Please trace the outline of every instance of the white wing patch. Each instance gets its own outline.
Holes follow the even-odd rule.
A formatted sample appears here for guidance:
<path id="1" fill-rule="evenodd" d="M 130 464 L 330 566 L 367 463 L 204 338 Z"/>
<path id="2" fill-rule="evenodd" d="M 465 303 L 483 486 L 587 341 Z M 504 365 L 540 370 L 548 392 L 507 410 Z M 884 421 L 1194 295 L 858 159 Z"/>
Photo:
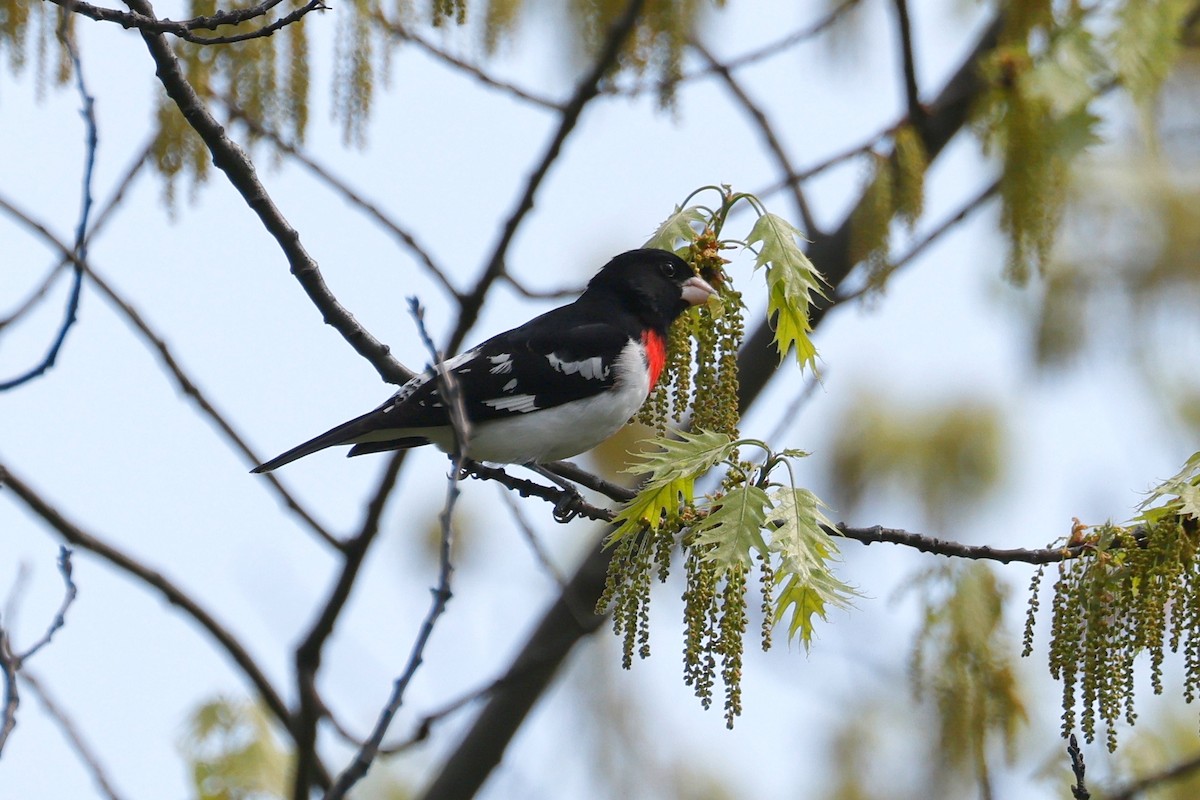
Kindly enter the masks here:
<path id="1" fill-rule="evenodd" d="M 555 353 L 552 352 L 546 356 L 552 368 L 566 375 L 578 374 L 585 379 L 594 380 L 603 380 L 607 378 L 609 373 L 608 368 L 604 366 L 602 358 L 598 356 L 591 357 L 580 361 L 566 361 L 562 359 Z"/>
<path id="2" fill-rule="evenodd" d="M 525 413 L 537 410 L 536 399 L 534 395 L 524 394 L 520 394 L 509 397 L 488 399 L 481 401 L 486 405 L 500 411 L 509 411 Z"/>
<path id="3" fill-rule="evenodd" d="M 506 392 L 510 392 L 516 387 L 518 383 L 517 379 L 514 378 L 509 381 L 502 387 L 502 391 Z"/>
<path id="4" fill-rule="evenodd" d="M 506 374 L 511 372 L 513 367 L 512 354 L 500 354 L 495 356 L 488 356 L 493 365 L 490 369 L 491 374 Z"/>

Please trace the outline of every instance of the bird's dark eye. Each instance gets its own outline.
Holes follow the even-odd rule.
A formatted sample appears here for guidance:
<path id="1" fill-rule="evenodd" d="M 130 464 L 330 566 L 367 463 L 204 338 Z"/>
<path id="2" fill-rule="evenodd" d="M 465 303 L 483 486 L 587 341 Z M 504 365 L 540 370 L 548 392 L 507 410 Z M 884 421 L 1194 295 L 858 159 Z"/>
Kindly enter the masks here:
<path id="1" fill-rule="evenodd" d="M 671 262 L 663 262 L 660 267 L 660 270 L 665 277 L 670 278 L 674 278 L 676 275 L 676 266 Z"/>

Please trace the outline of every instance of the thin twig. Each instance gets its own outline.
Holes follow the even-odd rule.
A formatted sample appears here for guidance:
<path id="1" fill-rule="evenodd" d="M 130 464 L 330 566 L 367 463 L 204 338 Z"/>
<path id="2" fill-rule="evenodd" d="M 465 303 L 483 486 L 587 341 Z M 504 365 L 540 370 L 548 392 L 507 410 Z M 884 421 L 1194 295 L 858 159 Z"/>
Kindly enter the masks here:
<path id="1" fill-rule="evenodd" d="M 1075 735 L 1071 734 L 1069 738 L 1067 750 L 1070 759 L 1072 771 L 1075 778 L 1075 783 L 1071 788 L 1072 797 L 1076 800 L 1090 800 L 1091 796 L 1086 787 L 1085 780 L 1086 767 L 1082 753 Z"/>
<path id="2" fill-rule="evenodd" d="M 362 356 L 371 364 L 385 381 L 401 385 L 414 375 L 391 355 L 390 348 L 371 335 L 335 297 L 325 282 L 317 263 L 301 244 L 299 232 L 290 225 L 258 178 L 253 164 L 245 152 L 226 133 L 222 125 L 215 119 L 184 75 L 182 67 L 171 46 L 163 34 L 142 30 L 141 34 L 157 67 L 157 75 L 167 93 L 211 152 L 214 165 L 224 173 L 249 207 L 254 211 L 269 234 L 275 239 L 290 265 L 291 271 L 325 320 Z M 153 18 L 154 10 L 149 0 L 125 0 L 133 11 Z"/>
<path id="3" fill-rule="evenodd" d="M 931 230 L 901 257 L 886 264 L 874 274 L 864 286 L 844 294 L 835 294 L 832 299 L 833 304 L 838 304 L 853 300 L 866 294 L 881 285 L 882 281 L 918 257 L 927 249 L 996 194 L 999 189 L 999 178 L 961 205 L 956 211 Z"/>
<path id="4" fill-rule="evenodd" d="M 425 649 L 436 625 L 452 596 L 450 583 L 453 570 L 451 559 L 453 540 L 453 512 L 461 491 L 459 486 L 460 466 L 470 441 L 470 427 L 461 393 L 452 373 L 446 367 L 442 354 L 438 352 L 425 326 L 423 309 L 416 297 L 409 298 L 409 309 L 416 323 L 421 338 L 430 353 L 438 381 L 438 389 L 453 431 L 454 449 L 443 509 L 439 516 L 441 530 L 437 584 L 432 591 L 431 604 L 412 645 L 407 663 L 402 673 L 395 679 L 391 694 L 368 738 L 358 750 L 353 760 L 338 776 L 333 786 L 325 795 L 325 800 L 339 800 L 364 776 L 379 753 L 383 739 L 402 703 L 408 686 L 423 662 Z"/>
<path id="5" fill-rule="evenodd" d="M 733 96 L 755 123 L 769 151 L 774 155 L 780 171 L 785 177 L 795 175 L 796 172 L 787 153 L 765 113 L 749 96 L 727 66 L 720 63 L 702 43 L 693 40 L 692 46 L 707 62 L 709 66 L 723 81 Z M 799 214 L 805 227 L 806 234 L 810 236 L 820 234 L 799 182 L 794 180 L 787 183 Z"/>
<path id="6" fill-rule="evenodd" d="M 78 590 L 72 576 L 73 570 L 71 559 L 72 550 L 65 546 L 60 546 L 57 562 L 57 567 L 64 583 L 64 595 L 59 607 L 52 621 L 41 638 L 32 645 L 23 653 L 17 656 L 17 668 L 51 642 L 54 634 L 64 626 L 66 613 L 77 597 Z"/>
<path id="7" fill-rule="evenodd" d="M 268 0 L 255 6 L 227 11 L 218 11 L 213 14 L 176 21 L 158 18 L 151 12 L 125 12 L 76 0 L 50 0 L 66 11 L 98 21 L 116 23 L 127 29 L 137 29 L 141 31 L 160 34 L 167 33 L 182 37 L 194 30 L 214 30 L 219 27 L 240 24 L 263 17 L 283 0 Z"/>
<path id="8" fill-rule="evenodd" d="M 0 332 L 9 325 L 16 322 L 34 307 L 44 298 L 66 265 L 66 262 L 60 261 L 59 263 L 51 267 L 39 285 L 23 300 L 18 303 L 9 314 L 0 318 Z"/>
<path id="9" fill-rule="evenodd" d="M 68 15 L 62 14 L 56 34 L 67 50 L 75 78 L 75 84 L 82 104 L 81 115 L 84 119 L 86 151 L 82 184 L 82 195 L 79 216 L 76 227 L 74 249 L 77 258 L 74 262 L 73 278 L 62 320 L 58 331 L 47 353 L 39 363 L 20 375 L 5 381 L 0 381 L 0 392 L 16 388 L 43 375 L 54 366 L 70 330 L 77 320 L 82 289 L 83 271 L 82 262 L 86 259 L 88 222 L 93 203 L 92 190 L 92 181 L 98 144 L 97 124 L 94 109 L 95 101 L 87 88 L 77 47 L 67 24 Z"/>
<path id="10" fill-rule="evenodd" d="M 86 742 L 74 722 L 60 704 L 50 696 L 41 680 L 27 670 L 21 673 L 20 678 L 27 686 L 58 727 L 69 744 L 86 768 L 102 795 L 110 800 L 123 800 L 117 791 L 95 752 Z"/>
<path id="11" fill-rule="evenodd" d="M 529 178 L 521 197 L 505 222 L 502 233 L 482 274 L 471 291 L 463 297 L 460 317 L 446 347 L 446 353 L 456 353 L 468 332 L 477 320 L 485 296 L 496 279 L 504 272 L 506 255 L 519 227 L 533 207 L 536 194 L 551 167 L 556 161 L 566 140 L 576 125 L 586 105 L 598 96 L 601 82 L 616 62 L 625 42 L 632 34 L 645 0 L 630 0 L 629 5 L 608 34 L 606 41 L 593 68 L 578 84 L 571 100 L 564 108 L 558 127 L 537 166 Z"/>
<path id="12" fill-rule="evenodd" d="M 408 249 L 454 300 L 459 301 L 460 293 L 447 276 L 444 268 L 437 264 L 428 250 L 417 241 L 414 234 L 407 230 L 372 202 L 368 200 L 301 149 L 297 144 L 291 142 L 237 105 L 229 96 L 215 92 L 213 97 L 227 109 L 232 117 L 245 125 L 254 135 L 268 139 L 277 149 L 289 155 L 351 204 L 364 212 L 395 237 L 404 247 Z"/>
<path id="13" fill-rule="evenodd" d="M 55 633 L 65 625 L 65 615 L 77 596 L 77 588 L 72 578 L 71 550 L 63 545 L 59 552 L 57 565 L 64 582 L 64 596 L 59 608 L 43 635 L 21 654 L 15 651 L 11 637 L 11 619 L 4 625 L 0 625 L 0 670 L 4 678 L 4 701 L 0 716 L 0 754 L 9 736 L 16 725 L 16 716 L 20 702 L 19 689 L 17 679 L 27 661 L 51 641 Z M 10 609 L 16 608 L 15 594 L 8 604 Z"/>
<path id="14" fill-rule="evenodd" d="M 372 14 L 381 27 L 393 37 L 413 43 L 435 59 L 469 75 L 483 84 L 506 93 L 523 101 L 551 111 L 564 112 L 566 106 L 551 99 L 537 95 L 514 84 L 497 79 L 480 67 L 451 54 L 438 47 L 399 21 L 388 18 L 382 12 L 377 10 Z"/>
<path id="15" fill-rule="evenodd" d="M 243 33 L 212 37 L 207 37 L 188 32 L 173 33 L 180 38 L 197 45 L 221 45 L 237 43 L 255 39 L 268 37 L 287 26 L 298 22 L 305 16 L 314 11 L 326 11 L 329 7 L 325 5 L 324 0 L 310 0 L 305 5 L 278 19 L 258 28 Z"/>

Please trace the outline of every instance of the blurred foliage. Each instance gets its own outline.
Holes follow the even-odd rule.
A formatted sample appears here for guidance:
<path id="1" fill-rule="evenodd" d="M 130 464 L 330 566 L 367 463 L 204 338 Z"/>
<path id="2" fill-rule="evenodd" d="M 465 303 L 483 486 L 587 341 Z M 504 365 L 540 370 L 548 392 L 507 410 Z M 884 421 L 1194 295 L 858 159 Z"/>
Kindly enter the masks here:
<path id="1" fill-rule="evenodd" d="M 1174 314 L 1181 318 L 1174 337 L 1187 340 L 1186 326 L 1191 325 L 1195 337 L 1196 321 L 1193 311 L 1200 299 L 1200 194 L 1195 177 L 1200 159 L 1171 156 L 1165 153 L 1117 153 L 1105 159 L 1090 159 L 1076 174 L 1062 245 L 1047 268 L 1034 313 L 1036 332 L 1034 340 L 1037 362 L 1043 366 L 1057 366 L 1069 360 L 1092 340 L 1107 337 L 1106 350 L 1128 348 L 1155 330 L 1144 324 Z M 1119 326 L 1112 326 L 1113 308 L 1120 308 L 1124 318 Z"/>
<path id="2" fill-rule="evenodd" d="M 182 755 L 190 766 L 196 800 L 251 800 L 257 798 L 284 798 L 290 796 L 292 766 L 290 753 L 285 750 L 273 732 L 270 713 L 259 704 L 219 697 L 199 707 L 192 716 L 188 730 L 181 744 Z"/>
<path id="3" fill-rule="evenodd" d="M 201 705 L 191 716 L 188 729 L 180 744 L 181 751 L 191 770 L 196 800 L 285 800 L 292 797 L 291 777 L 293 770 L 292 753 L 283 747 L 274 729 L 272 714 L 259 703 L 220 697 Z M 407 800 L 414 794 L 384 763 L 377 763 L 368 776 L 354 788 L 353 796 L 358 800 Z"/>
<path id="4" fill-rule="evenodd" d="M 894 398 L 860 396 L 833 427 L 836 432 L 828 462 L 832 481 L 838 493 L 838 508 L 849 515 L 870 494 L 892 485 L 920 504 L 927 514 L 936 519 L 986 499 L 1002 477 L 1005 458 L 1005 435 L 1001 414 L 995 407 L 971 401 L 911 409 L 905 408 Z"/>
<path id="5" fill-rule="evenodd" d="M 911 674 L 917 697 L 931 695 L 938 713 L 937 753 L 942 766 L 953 772 L 972 775 L 981 787 L 981 796 L 986 796 L 990 783 L 989 746 L 993 741 L 1003 745 L 1011 763 L 1020 727 L 1027 719 L 1012 652 L 1012 641 L 1003 624 L 1003 609 L 1008 593 L 989 564 L 978 562 L 956 562 L 954 566 L 930 571 L 916 581 L 915 588 L 922 594 L 922 623 L 911 656 Z"/>
<path id="6" fill-rule="evenodd" d="M 1197 732 L 1195 720 L 1174 710 L 1155 715 L 1149 724 L 1138 728 L 1121 748 L 1115 759 L 1117 773 L 1122 775 L 1119 786 L 1148 776 L 1155 776 L 1182 763 L 1194 760 L 1200 751 L 1200 736 Z M 1162 781 L 1136 796 L 1141 800 L 1194 800 L 1200 796 L 1200 770 L 1193 770 L 1170 781 Z M 1096 794 L 1101 799 L 1106 795 L 1102 791 Z"/>

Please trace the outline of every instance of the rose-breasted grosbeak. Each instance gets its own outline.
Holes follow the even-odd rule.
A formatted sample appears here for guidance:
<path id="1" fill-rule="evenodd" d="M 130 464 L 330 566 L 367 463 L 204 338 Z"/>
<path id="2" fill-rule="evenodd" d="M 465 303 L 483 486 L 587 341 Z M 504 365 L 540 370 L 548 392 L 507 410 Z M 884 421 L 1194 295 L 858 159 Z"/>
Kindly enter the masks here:
<path id="1" fill-rule="evenodd" d="M 443 362 L 458 389 L 469 427 L 464 456 L 479 461 L 525 464 L 561 483 L 536 465 L 576 455 L 597 445 L 621 428 L 642 406 L 665 364 L 667 327 L 689 306 L 706 302 L 715 292 L 684 260 L 665 250 L 639 249 L 615 256 L 589 283 L 584 293 L 571 304 L 554 309 Z M 334 428 L 254 468 L 255 473 L 268 472 L 301 457 L 335 445 L 352 444 L 348 456 L 408 448 L 432 443 L 447 453 L 454 449 L 454 433 L 442 398 L 436 370 L 430 369 L 410 380 L 378 408 Z"/>

